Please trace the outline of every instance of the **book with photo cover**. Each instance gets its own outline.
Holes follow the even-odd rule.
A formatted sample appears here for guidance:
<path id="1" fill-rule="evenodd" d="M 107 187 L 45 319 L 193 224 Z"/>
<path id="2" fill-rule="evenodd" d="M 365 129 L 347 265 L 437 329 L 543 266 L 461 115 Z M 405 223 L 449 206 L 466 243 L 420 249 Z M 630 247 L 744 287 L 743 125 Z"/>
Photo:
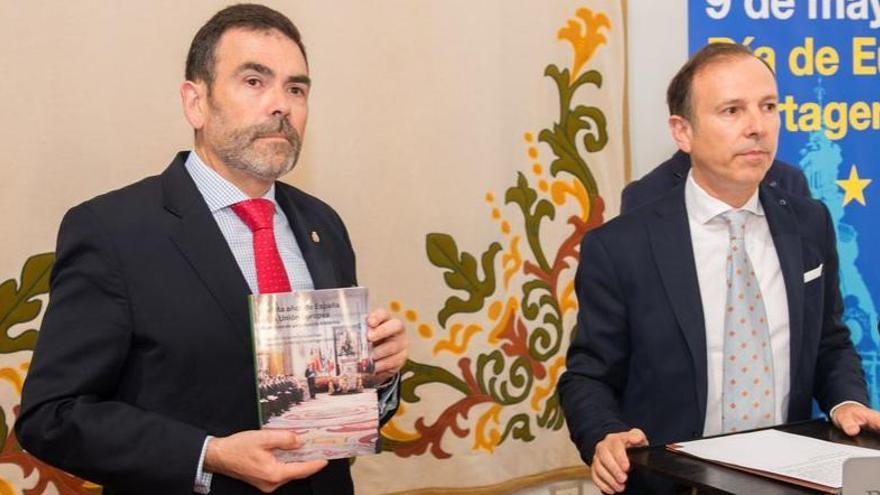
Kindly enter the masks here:
<path id="1" fill-rule="evenodd" d="M 250 295 L 251 322 L 257 381 L 259 413 L 263 429 L 286 429 L 296 432 L 303 445 L 295 450 L 276 450 L 276 457 L 285 462 L 352 457 L 376 453 L 378 437 L 378 401 L 370 343 L 367 339 L 367 289 L 359 287 L 348 288 Z"/>

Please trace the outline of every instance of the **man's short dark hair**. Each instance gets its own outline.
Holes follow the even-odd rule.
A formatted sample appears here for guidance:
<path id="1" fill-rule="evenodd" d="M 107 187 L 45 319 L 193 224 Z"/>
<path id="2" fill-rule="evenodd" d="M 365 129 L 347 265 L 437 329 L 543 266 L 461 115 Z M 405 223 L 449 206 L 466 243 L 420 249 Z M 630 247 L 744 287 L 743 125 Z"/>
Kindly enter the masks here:
<path id="1" fill-rule="evenodd" d="M 691 57 L 681 68 L 672 79 L 667 90 L 667 103 L 670 115 L 678 115 L 690 120 L 692 116 L 692 81 L 697 74 L 708 65 L 724 60 L 740 57 L 753 57 L 761 61 L 772 72 L 772 70 L 766 62 L 758 57 L 748 48 L 739 44 L 718 42 L 706 45 Z"/>
<path id="2" fill-rule="evenodd" d="M 193 39 L 188 53 L 185 70 L 185 78 L 190 81 L 205 81 L 210 89 L 214 80 L 215 58 L 216 47 L 223 34 L 229 29 L 240 28 L 256 31 L 277 30 L 297 44 L 305 59 L 306 52 L 300 33 L 291 20 L 284 15 L 265 6 L 253 4 L 238 4 L 225 8 L 218 12 L 202 26 Z"/>

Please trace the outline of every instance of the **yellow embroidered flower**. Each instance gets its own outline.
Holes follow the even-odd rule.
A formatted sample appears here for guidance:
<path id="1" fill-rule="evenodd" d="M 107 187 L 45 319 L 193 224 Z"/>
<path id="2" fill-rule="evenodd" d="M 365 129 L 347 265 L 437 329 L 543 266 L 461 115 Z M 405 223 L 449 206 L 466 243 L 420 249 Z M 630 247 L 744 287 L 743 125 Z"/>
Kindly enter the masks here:
<path id="1" fill-rule="evenodd" d="M 499 445 L 501 436 L 499 431 L 496 427 L 499 423 L 499 418 L 502 408 L 499 404 L 495 404 L 481 415 L 477 422 L 472 450 L 475 451 L 483 450 L 490 453 L 494 451 L 495 447 Z"/>
<path id="2" fill-rule="evenodd" d="M 579 75 L 582 68 L 592 57 L 599 46 L 607 42 L 607 37 L 599 30 L 603 27 L 609 30 L 611 29 L 611 23 L 608 17 L 603 13 L 594 14 L 592 10 L 585 8 L 581 8 L 576 11 L 576 17 L 568 20 L 567 25 L 559 30 L 557 34 L 558 39 L 571 41 L 574 52 L 574 61 L 572 69 L 571 79 L 573 80 Z"/>

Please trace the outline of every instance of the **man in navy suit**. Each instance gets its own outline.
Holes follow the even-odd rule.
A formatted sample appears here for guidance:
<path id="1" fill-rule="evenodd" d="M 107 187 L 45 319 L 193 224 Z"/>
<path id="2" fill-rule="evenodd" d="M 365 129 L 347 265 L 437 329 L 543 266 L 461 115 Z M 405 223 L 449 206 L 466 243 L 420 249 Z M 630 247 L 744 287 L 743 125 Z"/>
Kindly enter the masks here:
<path id="1" fill-rule="evenodd" d="M 586 234 L 575 282 L 579 303 L 578 326 L 558 389 L 572 439 L 591 468 L 593 482 L 606 494 L 629 488 L 658 491 L 629 473 L 626 448 L 671 442 L 810 418 L 813 397 L 838 427 L 853 436 L 862 428 L 880 429 L 880 413 L 870 409 L 860 361 L 841 318 L 842 310 L 834 229 L 827 210 L 821 203 L 763 182 L 775 156 L 780 125 L 775 78 L 767 66 L 742 46 L 715 43 L 700 50 L 673 78 L 668 93 L 670 130 L 679 148 L 691 156 L 691 167 L 685 179 L 657 199 Z"/>
<path id="2" fill-rule="evenodd" d="M 104 493 L 284 493 L 341 494 L 354 492 L 347 459 L 283 464 L 274 457 L 273 449 L 296 449 L 300 442 L 292 431 L 260 430 L 247 299 L 250 293 L 347 287 L 356 284 L 354 252 L 341 219 L 326 203 L 277 180 L 296 164 L 307 117 L 310 82 L 304 47 L 297 29 L 287 17 L 266 7 L 243 4 L 221 10 L 202 27 L 191 44 L 181 91 L 184 114 L 196 133 L 194 151 L 180 153 L 162 174 L 95 198 L 69 210 L 61 225 L 48 305 L 24 390 L 15 432 L 24 449 L 47 462 L 104 486 Z M 399 373 L 408 353 L 403 323 L 378 309 L 367 317 L 379 389 L 379 412 L 386 421 L 397 407 Z M 251 225 L 239 211 L 240 205 L 259 205 L 262 223 Z"/>

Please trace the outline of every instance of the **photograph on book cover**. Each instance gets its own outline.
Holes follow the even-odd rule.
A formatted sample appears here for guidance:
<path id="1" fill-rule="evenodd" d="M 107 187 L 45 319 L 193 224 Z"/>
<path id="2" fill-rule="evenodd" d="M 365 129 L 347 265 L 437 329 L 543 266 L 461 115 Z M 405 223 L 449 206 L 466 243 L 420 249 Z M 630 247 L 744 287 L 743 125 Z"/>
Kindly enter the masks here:
<path id="1" fill-rule="evenodd" d="M 378 402 L 373 374 L 374 368 L 370 357 L 371 347 L 366 337 L 367 289 L 351 288 L 253 295 L 250 302 L 260 418 L 263 429 L 288 429 L 296 432 L 303 444 L 296 450 L 275 452 L 277 457 L 285 462 L 352 457 L 375 453 L 378 436 Z"/>

